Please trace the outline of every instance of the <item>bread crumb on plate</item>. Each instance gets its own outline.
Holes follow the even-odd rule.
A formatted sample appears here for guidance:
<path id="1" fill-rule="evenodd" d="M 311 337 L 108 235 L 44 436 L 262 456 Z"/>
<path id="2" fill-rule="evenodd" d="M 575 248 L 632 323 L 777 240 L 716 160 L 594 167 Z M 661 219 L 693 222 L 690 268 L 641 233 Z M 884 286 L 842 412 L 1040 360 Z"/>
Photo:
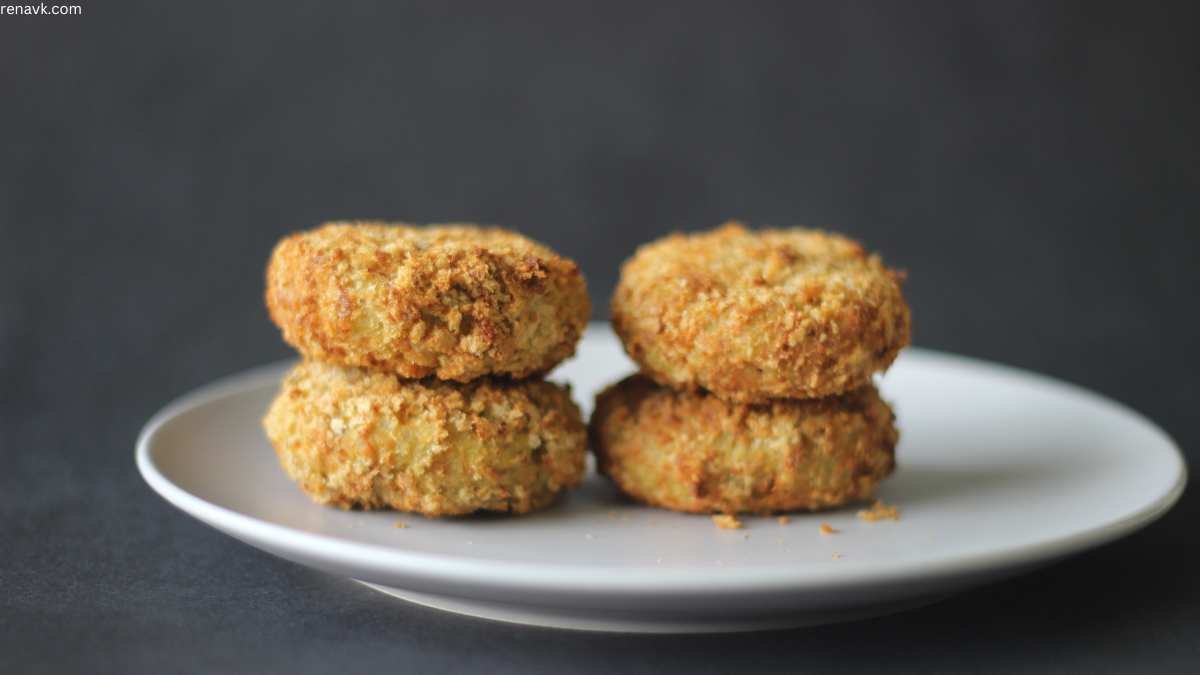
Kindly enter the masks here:
<path id="1" fill-rule="evenodd" d="M 881 520 L 890 520 L 897 521 L 901 518 L 897 507 L 885 504 L 882 500 L 875 500 L 870 508 L 858 512 L 857 517 L 862 520 L 869 522 L 875 522 Z"/>
<path id="2" fill-rule="evenodd" d="M 721 529 L 739 529 L 743 528 L 743 524 L 735 515 L 729 514 L 716 514 L 712 516 L 712 520 L 717 527 Z"/>

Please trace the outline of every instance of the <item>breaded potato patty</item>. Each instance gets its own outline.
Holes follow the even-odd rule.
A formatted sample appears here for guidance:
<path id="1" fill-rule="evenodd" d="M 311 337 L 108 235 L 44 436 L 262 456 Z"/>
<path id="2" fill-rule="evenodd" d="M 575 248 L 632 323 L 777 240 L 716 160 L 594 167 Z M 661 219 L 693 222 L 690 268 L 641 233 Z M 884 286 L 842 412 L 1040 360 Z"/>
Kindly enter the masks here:
<path id="1" fill-rule="evenodd" d="M 520 378 L 546 372 L 572 354 L 590 316 L 590 305 L 584 279 L 577 265 L 546 247 L 510 231 L 466 225 L 417 226 L 365 223 L 332 223 L 284 238 L 274 249 L 267 271 L 266 303 L 273 321 L 281 328 L 284 339 L 306 357 L 339 364 L 389 370 L 408 378 L 429 377 L 464 382 L 486 375 L 505 375 Z"/>
<path id="2" fill-rule="evenodd" d="M 885 370 L 910 339 L 910 313 L 900 289 L 900 276 L 852 240 L 822 231 L 798 229 L 749 231 L 735 222 L 712 231 L 689 235 L 676 234 L 643 246 L 624 265 L 611 305 L 612 322 L 627 351 L 645 373 L 664 386 L 692 389 L 700 387 L 731 401 L 762 402 L 776 398 L 819 398 L 863 387 L 875 372 Z"/>
<path id="3" fill-rule="evenodd" d="M 643 375 L 633 375 L 599 394 L 588 431 L 600 472 L 611 478 L 626 495 L 648 504 L 686 512 L 761 513 L 829 508 L 870 497 L 880 481 L 892 472 L 898 435 L 892 412 L 871 384 L 840 396 L 807 400 L 779 400 L 759 405 L 731 403 L 705 392 L 680 392 L 656 384 Z"/>
<path id="4" fill-rule="evenodd" d="M 564 387 L 540 380 L 514 381 L 485 378 L 464 385 L 434 380 L 404 380 L 392 374 L 307 361 L 290 370 L 263 423 L 284 470 L 316 502 L 347 508 L 390 508 L 436 516 L 465 514 L 480 510 L 523 513 L 550 505 L 561 491 L 579 484 L 585 471 L 586 433 L 579 410 Z"/>

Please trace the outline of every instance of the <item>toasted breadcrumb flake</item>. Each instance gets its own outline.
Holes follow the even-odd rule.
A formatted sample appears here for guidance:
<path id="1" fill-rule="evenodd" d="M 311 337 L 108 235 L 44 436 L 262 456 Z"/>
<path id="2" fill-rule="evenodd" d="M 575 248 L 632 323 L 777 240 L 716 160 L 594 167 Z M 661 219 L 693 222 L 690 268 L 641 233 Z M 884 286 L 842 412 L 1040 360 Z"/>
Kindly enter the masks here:
<path id="1" fill-rule="evenodd" d="M 901 518 L 897 507 L 885 504 L 882 500 L 875 500 L 869 509 L 859 511 L 857 517 L 862 520 L 868 522 L 875 522 L 881 520 L 890 520 L 897 521 Z"/>
<path id="2" fill-rule="evenodd" d="M 717 527 L 721 529 L 741 529 L 744 525 L 735 515 L 729 514 L 717 514 L 712 516 L 712 520 Z"/>
<path id="3" fill-rule="evenodd" d="M 827 523 L 820 523 L 819 530 L 822 535 L 830 535 L 839 533 L 841 531 L 834 528 Z"/>
<path id="4" fill-rule="evenodd" d="M 404 529 L 408 528 L 408 524 L 403 521 L 397 521 L 394 523 L 394 527 L 398 529 Z"/>
<path id="5" fill-rule="evenodd" d="M 781 525 L 785 525 L 791 523 L 791 518 L 786 515 L 782 515 L 777 517 L 777 522 Z"/>

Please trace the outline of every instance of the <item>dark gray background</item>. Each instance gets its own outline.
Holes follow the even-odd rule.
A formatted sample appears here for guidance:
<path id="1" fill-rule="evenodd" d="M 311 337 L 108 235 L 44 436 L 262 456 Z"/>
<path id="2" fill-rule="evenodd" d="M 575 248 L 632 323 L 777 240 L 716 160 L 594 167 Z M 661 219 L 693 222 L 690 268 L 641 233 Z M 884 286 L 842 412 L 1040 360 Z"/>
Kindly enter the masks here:
<path id="1" fill-rule="evenodd" d="M 84 17 L 0 17 L 0 424 L 0 670 L 321 672 L 379 670 L 706 672 L 800 669 L 1119 671 L 1186 669 L 1200 656 L 1200 558 L 1194 536 L 1200 501 L 1188 495 L 1167 518 L 1135 537 L 1039 573 L 908 614 L 848 625 L 758 635 L 645 637 L 561 633 L 476 621 L 404 605 L 359 587 L 267 556 L 191 521 L 151 493 L 135 474 L 131 449 L 140 424 L 167 400 L 216 377 L 288 354 L 261 307 L 262 267 L 275 239 L 332 217 L 487 221 L 520 229 L 582 262 L 601 318 L 620 262 L 638 243 L 677 228 L 702 229 L 734 216 L 757 223 L 829 226 L 853 234 L 909 272 L 917 343 L 1033 368 L 1095 389 L 1147 413 L 1197 458 L 1197 336 L 1200 68 L 1193 3 L 744 4 L 737 6 L 523 3 L 394 4 L 86 2 Z"/>

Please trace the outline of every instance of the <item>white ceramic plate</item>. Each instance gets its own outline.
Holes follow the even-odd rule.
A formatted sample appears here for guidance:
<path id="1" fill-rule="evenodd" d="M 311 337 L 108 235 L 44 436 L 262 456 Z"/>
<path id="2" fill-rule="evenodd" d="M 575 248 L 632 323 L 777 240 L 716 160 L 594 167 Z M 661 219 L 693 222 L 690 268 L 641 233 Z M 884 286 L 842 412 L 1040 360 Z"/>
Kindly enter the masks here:
<path id="1" fill-rule="evenodd" d="M 896 474 L 883 486 L 880 497 L 901 509 L 901 520 L 870 523 L 856 519 L 856 508 L 794 517 L 785 525 L 772 518 L 744 518 L 745 530 L 720 530 L 707 518 L 630 505 L 597 475 L 553 509 L 521 518 L 489 516 L 436 520 L 390 512 L 347 512 L 312 504 L 282 473 L 258 423 L 288 363 L 267 366 L 216 382 L 169 405 L 146 425 L 138 441 L 137 464 L 146 481 L 167 500 L 197 518 L 249 544 L 301 564 L 360 580 L 382 591 L 429 606 L 494 619 L 578 629 L 663 632 L 743 630 L 845 620 L 923 604 L 962 589 L 1009 576 L 1127 535 L 1162 515 L 1181 496 L 1187 472 L 1173 440 L 1138 413 L 1082 389 L 1033 374 L 973 360 L 915 349 L 905 352 L 880 384 L 896 410 L 902 435 Z M 633 369 L 607 326 L 592 325 L 573 360 L 563 365 L 551 378 L 572 382 L 576 399 L 588 412 L 595 391 Z M 841 532 L 823 537 L 817 527 L 825 521 Z"/>

